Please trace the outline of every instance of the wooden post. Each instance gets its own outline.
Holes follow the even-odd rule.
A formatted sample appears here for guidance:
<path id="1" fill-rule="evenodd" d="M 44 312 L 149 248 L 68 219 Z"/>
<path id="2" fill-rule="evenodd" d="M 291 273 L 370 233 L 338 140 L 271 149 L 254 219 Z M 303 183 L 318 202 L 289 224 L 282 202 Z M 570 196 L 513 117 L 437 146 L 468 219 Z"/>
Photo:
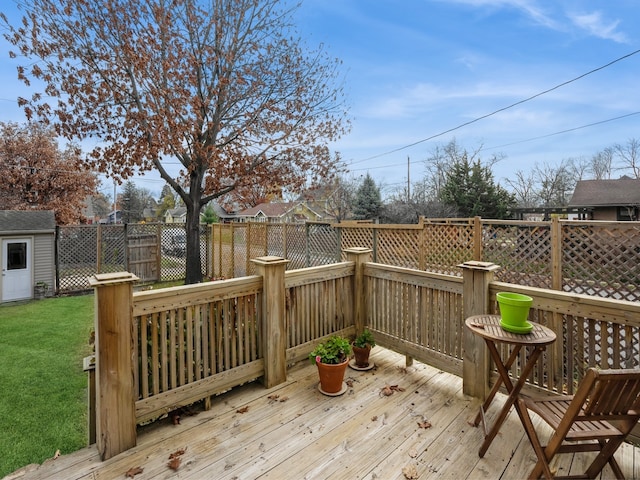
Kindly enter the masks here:
<path id="1" fill-rule="evenodd" d="M 463 356 L 463 394 L 478 397 L 484 400 L 489 393 L 490 361 L 484 340 L 480 337 L 475 335 L 468 329 L 464 327 L 463 340 L 464 347 Z M 469 261 L 459 266 L 463 269 L 463 315 L 465 319 L 473 315 L 486 314 L 490 312 L 489 284 L 493 279 L 495 271 L 501 267 L 489 262 Z"/>
<path id="2" fill-rule="evenodd" d="M 132 330 L 132 294 L 133 282 L 139 279 L 128 271 L 119 273 L 97 274 L 88 281 L 95 291 L 95 334 L 96 356 L 96 445 L 102 460 L 106 460 L 136 445 L 136 428 L 134 386 Z"/>
<path id="3" fill-rule="evenodd" d="M 285 293 L 284 282 L 285 266 L 289 261 L 276 256 L 266 256 L 250 260 L 256 265 L 258 275 L 262 276 L 263 280 L 261 331 L 262 335 L 265 374 L 262 381 L 267 389 L 286 381 L 286 353 L 287 343 L 285 319 Z"/>
<path id="4" fill-rule="evenodd" d="M 365 305 L 364 276 L 363 270 L 365 262 L 370 261 L 372 250 L 367 248 L 359 247 L 352 247 L 344 250 L 347 260 L 355 262 L 355 272 L 353 290 L 353 306 L 354 322 L 356 335 L 359 335 L 364 330 L 365 324 Z"/>
<path id="5" fill-rule="evenodd" d="M 88 411 L 87 409 L 88 417 L 88 445 L 96 444 L 96 389 L 95 356 L 94 354 L 83 359 L 83 370 L 88 373 Z"/>

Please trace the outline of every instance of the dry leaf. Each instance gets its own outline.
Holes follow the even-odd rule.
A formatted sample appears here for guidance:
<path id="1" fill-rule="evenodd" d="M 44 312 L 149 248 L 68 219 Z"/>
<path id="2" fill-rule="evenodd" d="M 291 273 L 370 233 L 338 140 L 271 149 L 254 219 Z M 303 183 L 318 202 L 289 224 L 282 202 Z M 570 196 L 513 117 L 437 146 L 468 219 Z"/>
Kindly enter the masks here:
<path id="1" fill-rule="evenodd" d="M 182 455 L 186 452 L 186 447 L 182 449 L 180 449 L 170 454 L 169 459 L 173 459 L 178 457 Z"/>
<path id="2" fill-rule="evenodd" d="M 428 421 L 424 420 L 421 422 L 417 422 L 419 427 L 425 429 L 431 428 L 432 424 Z"/>
<path id="3" fill-rule="evenodd" d="M 418 455 L 417 449 L 413 448 L 409 451 L 409 456 L 412 458 L 416 458 Z"/>
<path id="4" fill-rule="evenodd" d="M 375 420 L 376 422 L 378 418 L 377 416 L 373 416 L 371 419 L 371 421 L 375 422 Z"/>
<path id="5" fill-rule="evenodd" d="M 238 408 L 240 409 L 236 410 L 236 413 L 244 414 L 245 413 L 249 410 L 249 406 L 244 406 L 246 407 Z"/>
<path id="6" fill-rule="evenodd" d="M 53 457 L 54 460 L 60 457 L 61 453 L 59 449 L 57 449 Z"/>
<path id="7" fill-rule="evenodd" d="M 181 458 L 179 457 L 175 457 L 168 462 L 167 466 L 171 469 L 175 471 L 178 469 L 181 463 Z"/>
<path id="8" fill-rule="evenodd" d="M 143 468 L 139 467 L 133 467 L 131 468 L 125 472 L 125 476 L 129 478 L 133 478 L 135 475 L 143 473 Z"/>
<path id="9" fill-rule="evenodd" d="M 402 387 L 397 386 L 399 385 L 385 385 L 385 387 L 383 387 L 381 391 L 382 395 L 387 396 L 388 396 L 392 395 L 395 391 L 400 392 L 402 392 L 406 390 Z"/>
<path id="10" fill-rule="evenodd" d="M 404 468 L 403 467 L 402 472 L 406 479 L 411 479 L 409 480 L 418 479 L 418 474 L 417 470 L 415 466 L 415 465 L 410 465 Z"/>
<path id="11" fill-rule="evenodd" d="M 285 397 L 281 397 L 279 400 L 279 402 L 286 402 L 288 399 L 288 397 L 284 396 Z"/>
<path id="12" fill-rule="evenodd" d="M 267 398 L 272 401 L 277 401 L 279 397 L 279 395 L 277 394 L 272 394 L 274 395 L 269 395 Z"/>
<path id="13" fill-rule="evenodd" d="M 176 412 L 172 412 L 171 415 L 171 420 L 173 425 L 177 425 L 180 424 L 180 415 Z"/>

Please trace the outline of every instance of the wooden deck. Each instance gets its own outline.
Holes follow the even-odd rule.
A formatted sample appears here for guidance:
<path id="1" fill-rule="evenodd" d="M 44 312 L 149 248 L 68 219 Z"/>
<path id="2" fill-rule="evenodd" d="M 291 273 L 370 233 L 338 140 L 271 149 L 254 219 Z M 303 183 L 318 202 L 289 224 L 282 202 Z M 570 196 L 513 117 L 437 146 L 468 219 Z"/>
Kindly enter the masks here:
<path id="1" fill-rule="evenodd" d="M 182 416 L 176 426 L 168 418 L 139 429 L 138 446 L 105 462 L 100 462 L 95 446 L 45 462 L 42 466 L 30 466 L 12 474 L 9 478 L 30 479 L 103 479 L 126 478 L 126 472 L 139 467 L 143 472 L 133 476 L 135 480 L 163 478 L 198 479 L 402 479 L 406 478 L 513 479 L 525 477 L 535 463 L 535 456 L 514 409 L 484 458 L 480 459 L 477 452 L 483 436 L 482 427 L 475 428 L 470 424 L 478 409 L 479 401 L 462 395 L 462 379 L 419 363 L 404 369 L 404 357 L 376 346 L 371 357 L 377 368 L 366 372 L 347 370 L 349 388 L 343 396 L 326 397 L 317 391 L 317 374 L 314 366 L 306 362 L 291 368 L 287 383 L 268 390 L 256 383 L 237 388 L 214 399 L 210 411 L 195 410 Z M 637 449 L 626 444 L 615 454 L 627 478 L 640 478 L 640 456 Z M 588 454 L 564 456 L 563 462 L 555 465 L 559 474 L 573 473 L 583 465 Z M 168 467 L 170 455 L 184 449 L 177 471 Z M 384 386 L 398 386 L 389 397 L 381 393 Z M 494 404 L 489 411 L 489 419 L 498 411 Z M 607 466 L 603 478 L 613 477 Z"/>

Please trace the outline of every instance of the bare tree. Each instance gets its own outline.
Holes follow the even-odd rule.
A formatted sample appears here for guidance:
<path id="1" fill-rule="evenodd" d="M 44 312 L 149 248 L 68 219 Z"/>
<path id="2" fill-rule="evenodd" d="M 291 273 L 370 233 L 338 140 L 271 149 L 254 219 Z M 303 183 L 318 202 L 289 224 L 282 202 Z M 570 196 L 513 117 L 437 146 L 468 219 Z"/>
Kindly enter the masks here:
<path id="1" fill-rule="evenodd" d="M 339 82 L 339 63 L 322 49 L 310 50 L 302 42 L 292 25 L 292 10 L 282 10 L 279 0 L 109 0 L 18 0 L 26 14 L 19 26 L 9 25 L 5 16 L 1 16 L 8 29 L 5 37 L 27 60 L 18 75 L 27 85 L 44 84 L 44 90 L 19 101 L 29 118 L 36 116 L 54 124 L 59 133 L 69 139 L 99 138 L 99 143 L 91 153 L 92 166 L 121 180 L 139 171 L 157 170 L 187 207 L 187 235 L 186 284 L 202 280 L 199 240 L 199 214 L 203 205 L 234 190 L 240 192 L 259 184 L 271 184 L 275 178 L 282 187 L 296 188 L 309 181 L 332 176 L 340 159 L 326 147 L 347 131 L 349 125 Z M 180 172 L 172 171 L 171 163 L 179 163 Z"/>
<path id="2" fill-rule="evenodd" d="M 547 163 L 541 165 L 537 164 L 534 166 L 533 173 L 536 179 L 539 190 L 538 194 L 543 207 L 559 207 L 566 206 L 570 195 L 574 190 L 576 181 L 570 170 L 569 161 L 563 160 L 559 166 L 555 167 Z"/>
<path id="3" fill-rule="evenodd" d="M 614 155 L 614 147 L 608 147 L 603 150 L 594 154 L 591 160 L 591 165 L 590 170 L 593 176 L 593 178 L 597 180 L 610 179 L 611 177 Z"/>
<path id="4" fill-rule="evenodd" d="M 626 144 L 616 144 L 613 148 L 616 154 L 619 158 L 620 165 L 620 169 L 632 172 L 633 178 L 640 179 L 640 141 L 632 138 L 628 140 Z"/>
<path id="5" fill-rule="evenodd" d="M 524 208 L 529 208 L 538 206 L 539 200 L 539 194 L 536 181 L 536 177 L 533 171 L 526 173 L 520 170 L 515 172 L 514 179 L 506 179 L 506 183 L 511 189 L 515 197 L 518 206 Z"/>

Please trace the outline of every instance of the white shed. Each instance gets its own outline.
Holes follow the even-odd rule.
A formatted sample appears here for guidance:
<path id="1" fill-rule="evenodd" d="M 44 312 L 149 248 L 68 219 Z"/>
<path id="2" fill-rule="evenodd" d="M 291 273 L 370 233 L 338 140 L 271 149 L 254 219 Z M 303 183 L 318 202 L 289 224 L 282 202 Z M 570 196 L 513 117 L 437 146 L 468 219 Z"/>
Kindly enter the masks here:
<path id="1" fill-rule="evenodd" d="M 55 289 L 55 234 L 56 228 L 54 212 L 50 211 L 26 211 L 0 210 L 0 241 L 1 245 L 0 268 L 2 272 L 0 279 L 0 302 L 4 302 L 34 298 L 34 290 L 37 284 L 40 289 L 44 285 L 47 293 L 52 293 Z"/>

